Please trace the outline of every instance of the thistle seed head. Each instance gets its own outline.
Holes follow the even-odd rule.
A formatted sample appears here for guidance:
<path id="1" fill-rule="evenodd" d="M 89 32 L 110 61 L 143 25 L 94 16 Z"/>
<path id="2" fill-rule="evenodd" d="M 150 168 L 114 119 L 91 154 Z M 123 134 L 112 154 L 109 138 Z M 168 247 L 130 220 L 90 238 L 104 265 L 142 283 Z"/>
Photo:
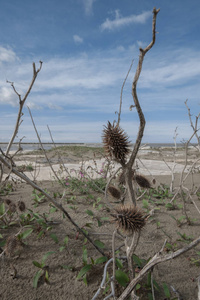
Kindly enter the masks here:
<path id="1" fill-rule="evenodd" d="M 117 124 L 116 127 L 113 123 L 113 126 L 108 120 L 108 124 L 105 127 L 103 131 L 103 142 L 106 153 L 112 158 L 116 159 L 119 163 L 124 164 L 126 163 L 127 156 L 130 152 L 129 148 L 130 142 L 128 141 L 128 137 L 124 131 Z"/>
<path id="2" fill-rule="evenodd" d="M 143 188 L 151 188 L 151 184 L 149 180 L 145 177 L 142 175 L 135 175 L 135 179 L 138 185 Z"/>
<path id="3" fill-rule="evenodd" d="M 108 187 L 108 191 L 111 196 L 117 199 L 120 199 L 121 197 L 121 191 L 114 186 L 113 187 L 112 185 Z"/>
<path id="4" fill-rule="evenodd" d="M 18 201 L 17 204 L 18 208 L 22 213 L 26 208 L 25 203 L 22 201 Z"/>
<path id="5" fill-rule="evenodd" d="M 123 206 L 115 210 L 116 212 L 117 213 L 111 214 L 114 218 L 113 222 L 115 222 L 118 228 L 119 228 L 128 233 L 132 233 L 140 231 L 144 226 L 145 226 L 147 217 L 141 210 L 136 207 L 127 207 Z"/>

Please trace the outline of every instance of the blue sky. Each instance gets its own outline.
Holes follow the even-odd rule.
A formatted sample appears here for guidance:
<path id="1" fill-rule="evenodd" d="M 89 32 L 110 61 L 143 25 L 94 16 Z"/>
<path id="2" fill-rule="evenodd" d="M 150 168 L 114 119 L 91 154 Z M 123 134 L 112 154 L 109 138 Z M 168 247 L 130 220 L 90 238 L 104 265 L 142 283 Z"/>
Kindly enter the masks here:
<path id="1" fill-rule="evenodd" d="M 124 87 L 121 124 L 133 143 L 137 135 L 139 123 L 136 111 L 128 109 L 133 103 L 131 92 L 131 86 L 138 60 L 139 48 L 147 46 L 151 40 L 152 34 L 152 7 L 161 8 L 157 18 L 157 31 L 156 42 L 153 48 L 146 54 L 140 79 L 138 83 L 138 95 L 146 120 L 146 124 L 143 143 L 173 142 L 174 131 L 178 126 L 178 134 L 177 141 L 189 138 L 192 132 L 184 102 L 187 98 L 194 119 L 200 110 L 200 41 L 199 37 L 200 27 L 200 0 L 157 1 L 147 0 L 138 1 L 134 0 L 34 0 L 0 0 L 0 121 L 0 142 L 8 141 L 12 135 L 18 110 L 18 98 L 6 80 L 13 81 L 18 92 L 23 96 L 28 87 L 32 77 L 32 61 L 39 67 L 39 60 L 43 61 L 43 66 L 25 105 L 23 119 L 16 141 L 25 136 L 24 142 L 37 141 L 26 105 L 30 106 L 35 123 L 43 142 L 50 142 L 47 126 L 48 125 L 56 142 L 101 142 L 103 125 L 110 121 L 116 120 L 122 84 L 133 58 L 134 64 Z"/>

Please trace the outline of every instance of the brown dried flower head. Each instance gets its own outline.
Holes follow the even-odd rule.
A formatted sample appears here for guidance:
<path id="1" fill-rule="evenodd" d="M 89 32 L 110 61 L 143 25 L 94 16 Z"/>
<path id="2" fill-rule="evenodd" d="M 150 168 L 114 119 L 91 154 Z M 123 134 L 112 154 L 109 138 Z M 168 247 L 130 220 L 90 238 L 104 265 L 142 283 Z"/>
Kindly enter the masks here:
<path id="1" fill-rule="evenodd" d="M 22 213 L 26 208 L 25 203 L 22 201 L 18 201 L 17 204 L 18 208 Z"/>
<path id="2" fill-rule="evenodd" d="M 115 158 L 119 163 L 124 164 L 126 163 L 126 158 L 130 151 L 129 148 L 130 142 L 129 144 L 128 137 L 124 131 L 117 125 L 111 124 L 108 120 L 108 123 L 105 127 L 103 131 L 103 142 L 106 153 L 112 158 Z"/>
<path id="3" fill-rule="evenodd" d="M 115 214 L 111 214 L 114 218 L 113 222 L 114 221 L 116 223 L 117 227 L 128 233 L 138 232 L 139 231 L 145 226 L 147 217 L 141 210 L 136 207 L 127 207 L 123 206 L 115 210 L 116 212 Z"/>
<path id="4" fill-rule="evenodd" d="M 108 187 L 108 191 L 111 196 L 117 199 L 120 199 L 121 197 L 121 191 L 114 186 L 111 185 Z"/>
<path id="5" fill-rule="evenodd" d="M 149 180 L 145 177 L 142 175 L 135 175 L 135 179 L 138 185 L 143 188 L 151 188 L 151 184 Z"/>

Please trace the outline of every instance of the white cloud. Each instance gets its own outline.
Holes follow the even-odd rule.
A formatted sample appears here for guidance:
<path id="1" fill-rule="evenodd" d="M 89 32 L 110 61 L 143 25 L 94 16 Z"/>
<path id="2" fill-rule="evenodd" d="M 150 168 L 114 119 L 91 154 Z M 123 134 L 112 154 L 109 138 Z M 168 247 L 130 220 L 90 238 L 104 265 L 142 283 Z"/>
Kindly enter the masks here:
<path id="1" fill-rule="evenodd" d="M 14 51 L 10 48 L 5 48 L 1 46 L 0 47 L 0 64 L 4 62 L 14 62 L 17 58 L 17 57 Z"/>
<path id="2" fill-rule="evenodd" d="M 144 24 L 151 15 L 152 17 L 152 13 L 151 11 L 147 11 L 142 13 L 138 15 L 132 15 L 125 17 L 120 16 L 119 11 L 120 10 L 116 10 L 115 13 L 115 18 L 114 20 L 110 20 L 108 17 L 104 23 L 102 23 L 100 27 L 102 31 L 105 30 L 114 30 L 121 27 L 126 26 L 130 24 L 135 23 Z"/>
<path id="3" fill-rule="evenodd" d="M 14 92 L 12 88 L 11 87 L 7 87 L 3 86 L 4 87 L 0 87 L 0 104 L 10 104 L 12 106 L 17 106 L 19 102 L 18 97 Z"/>
<path id="4" fill-rule="evenodd" d="M 73 37 L 75 43 L 78 44 L 84 43 L 83 42 L 83 38 L 79 37 L 81 36 L 75 35 Z"/>
<path id="5" fill-rule="evenodd" d="M 86 15 L 90 15 L 92 12 L 93 3 L 97 0 L 83 0 L 83 2 L 85 10 Z"/>

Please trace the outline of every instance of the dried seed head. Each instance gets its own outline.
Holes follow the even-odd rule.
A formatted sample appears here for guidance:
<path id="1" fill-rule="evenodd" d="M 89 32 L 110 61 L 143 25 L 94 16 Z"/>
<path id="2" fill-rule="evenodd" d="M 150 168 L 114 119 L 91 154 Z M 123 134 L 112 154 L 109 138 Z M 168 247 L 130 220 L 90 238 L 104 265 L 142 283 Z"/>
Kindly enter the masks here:
<path id="1" fill-rule="evenodd" d="M 124 164 L 125 164 L 127 156 L 129 153 L 129 144 L 128 137 L 124 131 L 118 126 L 113 124 L 113 125 L 109 122 L 108 122 L 103 131 L 103 142 L 106 153 L 112 158 L 115 158 L 119 163 Z"/>
<path id="2" fill-rule="evenodd" d="M 22 201 L 18 201 L 17 204 L 18 208 L 21 212 L 25 210 L 26 208 L 25 203 Z"/>
<path id="3" fill-rule="evenodd" d="M 139 209 L 135 207 L 123 207 L 125 206 L 122 207 L 115 210 L 116 212 L 115 214 L 111 214 L 114 218 L 114 220 L 113 220 L 119 228 L 128 233 L 131 233 L 139 231 L 145 226 L 146 222 L 147 216 L 143 214 L 143 212 Z"/>
<path id="4" fill-rule="evenodd" d="M 10 257 L 11 255 L 12 257 L 13 252 L 14 252 L 18 245 L 18 241 L 16 236 L 12 235 L 13 236 L 9 236 L 6 241 L 5 250 L 6 255 Z"/>
<path id="5" fill-rule="evenodd" d="M 121 191 L 114 186 L 109 186 L 108 189 L 109 194 L 113 197 L 117 199 L 120 199 L 121 197 Z"/>
<path id="6" fill-rule="evenodd" d="M 151 185 L 148 179 L 142 175 L 135 175 L 135 179 L 138 185 L 143 188 L 151 188 Z"/>

